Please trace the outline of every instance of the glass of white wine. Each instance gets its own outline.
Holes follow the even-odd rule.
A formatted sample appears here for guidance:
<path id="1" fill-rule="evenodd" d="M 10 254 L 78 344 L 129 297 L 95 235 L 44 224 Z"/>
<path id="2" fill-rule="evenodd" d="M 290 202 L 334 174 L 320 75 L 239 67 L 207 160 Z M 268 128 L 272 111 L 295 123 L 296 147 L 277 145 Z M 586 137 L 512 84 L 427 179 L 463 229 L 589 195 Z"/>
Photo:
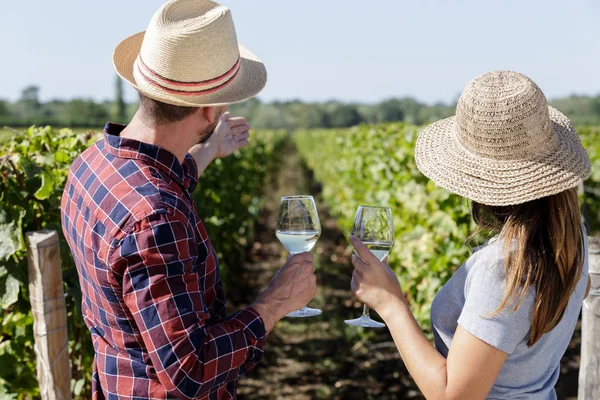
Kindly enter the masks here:
<path id="1" fill-rule="evenodd" d="M 393 231 L 392 214 L 390 208 L 384 207 L 359 206 L 356 213 L 351 234 L 361 240 L 379 260 L 383 260 L 392 248 L 394 240 Z M 347 325 L 375 328 L 379 328 L 386 327 L 384 323 L 378 322 L 370 318 L 368 305 L 363 305 L 363 313 L 361 317 L 354 319 L 345 321 Z"/>
<path id="2" fill-rule="evenodd" d="M 313 197 L 308 195 L 299 195 L 281 197 L 277 220 L 276 231 L 276 236 L 291 255 L 311 251 L 321 234 L 321 229 L 320 222 L 315 202 Z M 315 316 L 321 314 L 322 310 L 306 307 L 301 309 L 287 314 L 288 317 L 306 317 Z"/>

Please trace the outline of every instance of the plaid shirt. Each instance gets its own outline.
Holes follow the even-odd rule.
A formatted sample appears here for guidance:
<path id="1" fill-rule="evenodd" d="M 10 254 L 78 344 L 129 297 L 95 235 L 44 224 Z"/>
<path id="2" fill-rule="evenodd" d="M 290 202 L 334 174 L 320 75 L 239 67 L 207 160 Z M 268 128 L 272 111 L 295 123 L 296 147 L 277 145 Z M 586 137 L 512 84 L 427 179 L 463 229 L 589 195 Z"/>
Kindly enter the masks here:
<path id="1" fill-rule="evenodd" d="M 226 318 L 225 297 L 219 274 L 218 260 L 190 195 L 197 183 L 197 166 L 189 153 L 182 165 L 172 153 L 158 147 L 118 136 L 125 126 L 107 123 L 103 138 L 75 160 L 71 168 L 62 199 L 61 207 L 63 231 L 70 247 L 79 273 L 82 295 L 82 314 L 92 336 L 95 353 L 92 387 L 93 399 L 233 399 L 236 392 L 236 379 L 254 366 L 263 356 L 265 329 L 259 314 L 250 307 Z"/>

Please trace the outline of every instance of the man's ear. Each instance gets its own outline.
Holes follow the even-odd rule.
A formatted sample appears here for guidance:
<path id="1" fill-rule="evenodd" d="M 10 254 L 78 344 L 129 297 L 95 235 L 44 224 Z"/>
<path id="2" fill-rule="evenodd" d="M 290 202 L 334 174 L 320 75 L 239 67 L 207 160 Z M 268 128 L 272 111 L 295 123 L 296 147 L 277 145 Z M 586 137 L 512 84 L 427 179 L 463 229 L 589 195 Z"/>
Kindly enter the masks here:
<path id="1" fill-rule="evenodd" d="M 207 107 L 203 107 L 198 111 L 202 112 L 202 114 L 203 118 L 207 121 L 209 125 L 210 125 L 216 122 L 219 117 L 217 107 L 213 107 L 209 106 Z"/>

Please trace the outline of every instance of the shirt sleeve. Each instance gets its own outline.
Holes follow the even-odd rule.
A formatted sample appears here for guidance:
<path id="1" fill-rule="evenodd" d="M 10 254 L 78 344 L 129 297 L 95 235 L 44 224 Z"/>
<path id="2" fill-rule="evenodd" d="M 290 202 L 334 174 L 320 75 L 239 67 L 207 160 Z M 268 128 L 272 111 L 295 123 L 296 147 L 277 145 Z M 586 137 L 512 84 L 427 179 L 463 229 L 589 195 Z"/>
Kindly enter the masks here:
<path id="1" fill-rule="evenodd" d="M 201 397 L 217 387 L 235 379 L 249 370 L 262 359 L 266 333 L 263 321 L 258 313 L 251 308 L 244 309 L 218 324 L 209 325 L 210 313 L 204 303 L 202 283 L 203 260 L 199 261 L 192 228 L 188 222 L 169 214 L 157 214 L 146 218 L 137 224 L 133 232 L 125 236 L 111 254 L 110 266 L 122 272 L 123 299 L 137 327 L 159 380 L 169 393 L 179 398 L 190 399 Z"/>
<path id="2" fill-rule="evenodd" d="M 508 354 L 512 354 L 520 343 L 527 340 L 531 325 L 531 314 L 534 303 L 534 294 L 530 289 L 516 311 L 514 309 L 514 302 L 509 302 L 499 314 L 491 316 L 501 303 L 504 295 L 505 285 L 504 259 L 497 252 L 485 249 L 473 258 L 465 284 L 465 303 L 459 318 L 458 323 L 471 334 L 490 345 Z"/>

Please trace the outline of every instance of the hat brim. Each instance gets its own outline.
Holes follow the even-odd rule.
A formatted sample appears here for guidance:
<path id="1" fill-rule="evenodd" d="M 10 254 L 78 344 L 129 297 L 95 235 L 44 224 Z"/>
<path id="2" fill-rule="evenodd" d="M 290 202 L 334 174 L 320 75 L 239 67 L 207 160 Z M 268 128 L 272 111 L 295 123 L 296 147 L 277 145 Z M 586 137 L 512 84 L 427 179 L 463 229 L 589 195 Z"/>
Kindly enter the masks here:
<path id="1" fill-rule="evenodd" d="M 256 95 L 265 87 L 267 79 L 267 73 L 264 65 L 257 56 L 244 46 L 239 45 L 240 55 L 240 64 L 239 71 L 233 80 L 220 90 L 207 94 L 184 98 L 168 93 L 150 85 L 144 86 L 137 84 L 134 75 L 134 63 L 140 52 L 145 32 L 141 32 L 124 39 L 115 49 L 113 56 L 113 64 L 119 76 L 128 82 L 141 93 L 156 100 L 169 104 L 192 107 L 219 106 L 244 101 Z"/>
<path id="2" fill-rule="evenodd" d="M 532 154 L 529 160 L 512 160 L 500 161 L 482 157 L 469 151 L 461 144 L 457 135 L 456 117 L 451 117 L 435 122 L 420 132 L 415 149 L 415 157 L 418 169 L 438 185 L 454 193 L 482 204 L 497 206 L 502 206 L 519 204 L 555 194 L 577 186 L 591 174 L 591 163 L 577 133 L 567 118 L 557 110 L 548 106 L 552 126 L 560 138 L 558 148 L 548 154 Z"/>

